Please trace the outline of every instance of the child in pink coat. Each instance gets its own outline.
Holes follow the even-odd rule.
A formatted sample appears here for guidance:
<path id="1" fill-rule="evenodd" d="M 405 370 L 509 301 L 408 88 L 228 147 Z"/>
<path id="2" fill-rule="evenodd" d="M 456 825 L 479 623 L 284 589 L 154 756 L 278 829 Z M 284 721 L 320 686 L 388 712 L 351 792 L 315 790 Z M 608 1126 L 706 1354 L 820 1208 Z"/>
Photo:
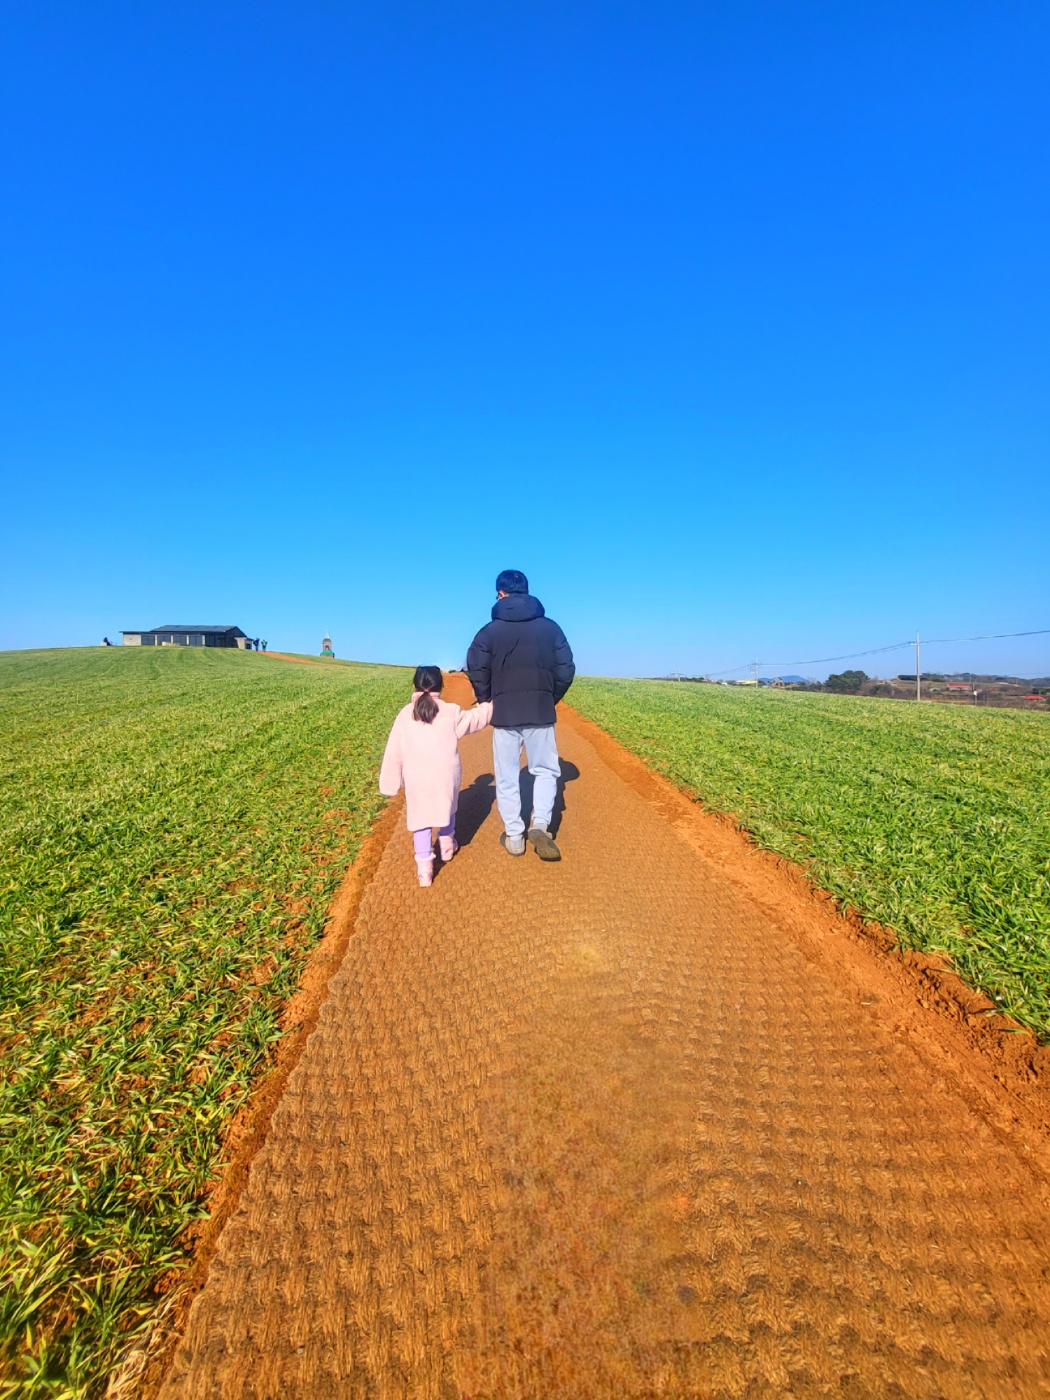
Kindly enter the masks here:
<path id="1" fill-rule="evenodd" d="M 443 686 L 443 675 L 438 667 L 422 666 L 415 671 L 412 701 L 399 712 L 391 729 L 380 773 L 379 787 L 384 796 L 394 797 L 405 784 L 407 827 L 412 831 L 419 884 L 424 887 L 432 885 L 434 862 L 432 828 L 438 828 L 438 840 L 442 861 L 448 863 L 458 848 L 455 838 L 455 820 L 462 774 L 458 748 L 459 739 L 486 727 L 491 720 L 492 704 L 487 701 L 466 712 L 457 705 L 436 698 Z"/>

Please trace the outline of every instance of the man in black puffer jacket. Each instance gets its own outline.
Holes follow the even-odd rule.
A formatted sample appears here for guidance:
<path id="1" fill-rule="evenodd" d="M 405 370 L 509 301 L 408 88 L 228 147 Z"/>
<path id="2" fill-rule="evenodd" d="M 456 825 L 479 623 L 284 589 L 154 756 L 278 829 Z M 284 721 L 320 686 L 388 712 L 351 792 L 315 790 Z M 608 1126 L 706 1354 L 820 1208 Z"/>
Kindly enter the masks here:
<path id="1" fill-rule="evenodd" d="M 528 581 L 521 571 L 505 570 L 496 581 L 498 599 L 492 610 L 492 621 L 478 632 L 467 655 L 467 668 L 478 702 L 493 701 L 493 746 L 497 803 L 505 828 L 500 840 L 510 855 L 524 855 L 526 847 L 519 784 L 520 759 L 523 745 L 534 781 L 533 812 L 527 835 L 542 860 L 560 860 L 560 852 L 549 832 L 560 769 L 555 736 L 556 706 L 568 690 L 576 673 L 571 649 L 560 627 L 546 616 L 542 604 L 528 592 Z"/>

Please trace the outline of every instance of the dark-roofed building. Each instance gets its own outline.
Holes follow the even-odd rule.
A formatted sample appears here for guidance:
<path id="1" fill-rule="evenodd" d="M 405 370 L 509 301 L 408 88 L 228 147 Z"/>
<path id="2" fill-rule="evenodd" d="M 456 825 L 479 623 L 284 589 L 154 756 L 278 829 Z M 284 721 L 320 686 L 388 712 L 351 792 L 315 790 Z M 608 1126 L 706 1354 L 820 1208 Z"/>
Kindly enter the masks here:
<path id="1" fill-rule="evenodd" d="M 159 646 L 164 645 L 250 648 L 251 641 L 238 626 L 203 625 L 168 625 L 144 631 L 122 631 L 123 645 Z"/>

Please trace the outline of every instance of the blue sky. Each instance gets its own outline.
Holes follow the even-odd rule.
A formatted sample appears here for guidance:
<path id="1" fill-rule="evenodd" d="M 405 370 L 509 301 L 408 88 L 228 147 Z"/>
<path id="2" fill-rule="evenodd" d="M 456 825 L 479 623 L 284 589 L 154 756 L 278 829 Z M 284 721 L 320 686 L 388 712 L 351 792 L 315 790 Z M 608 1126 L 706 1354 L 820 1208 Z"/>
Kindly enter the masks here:
<path id="1" fill-rule="evenodd" d="M 326 627 L 344 657 L 456 665 L 488 611 L 498 569 L 523 568 L 590 673 L 717 672 L 755 658 L 799 662 L 924 634 L 948 637 L 1046 627 L 1050 430 L 1050 11 L 1044 3 L 566 3 L 64 3 L 6 3 L 0 33 L 0 463 L 3 473 L 0 648 L 84 644 L 126 628 L 181 622 L 235 622 L 279 648 L 316 651 Z M 930 650 L 929 665 L 1050 673 L 1050 637 Z M 904 654 L 872 660 L 872 671 L 908 670 Z"/>

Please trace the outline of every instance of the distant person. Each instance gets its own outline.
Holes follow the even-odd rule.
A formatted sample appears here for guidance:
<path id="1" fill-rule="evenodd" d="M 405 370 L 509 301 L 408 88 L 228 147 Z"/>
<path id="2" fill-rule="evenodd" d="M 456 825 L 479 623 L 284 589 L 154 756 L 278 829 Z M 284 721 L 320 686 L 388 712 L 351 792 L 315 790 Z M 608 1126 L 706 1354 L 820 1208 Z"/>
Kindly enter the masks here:
<path id="1" fill-rule="evenodd" d="M 509 855 L 522 856 L 526 850 L 525 824 L 522 819 L 519 780 L 520 760 L 523 746 L 534 781 L 533 808 L 527 835 L 541 860 L 560 861 L 561 854 L 549 831 L 561 768 L 555 738 L 556 706 L 571 686 L 575 673 L 572 651 L 560 627 L 545 615 L 543 605 L 529 593 L 528 579 L 518 570 L 505 570 L 496 579 L 497 600 L 492 609 L 492 620 L 478 632 L 468 652 L 467 671 L 479 703 L 492 702 L 493 751 L 497 804 L 505 828 L 500 840 Z"/>
<path id="2" fill-rule="evenodd" d="M 414 674 L 412 700 L 397 714 L 388 740 L 379 777 L 380 792 L 391 798 L 405 785 L 407 827 L 412 833 L 419 886 L 430 887 L 434 876 L 433 828 L 438 828 L 438 844 L 443 864 L 450 862 L 459 846 L 455 839 L 455 822 L 462 776 L 458 739 L 487 727 L 494 707 L 486 703 L 468 711 L 438 698 L 443 687 L 443 675 L 437 666 L 419 666 Z"/>
<path id="3" fill-rule="evenodd" d="M 103 639 L 103 646 L 108 647 L 114 645 L 106 635 Z"/>
<path id="4" fill-rule="evenodd" d="M 267 646 L 268 644 L 266 639 L 263 639 L 261 644 L 262 650 L 265 653 L 267 650 Z"/>

